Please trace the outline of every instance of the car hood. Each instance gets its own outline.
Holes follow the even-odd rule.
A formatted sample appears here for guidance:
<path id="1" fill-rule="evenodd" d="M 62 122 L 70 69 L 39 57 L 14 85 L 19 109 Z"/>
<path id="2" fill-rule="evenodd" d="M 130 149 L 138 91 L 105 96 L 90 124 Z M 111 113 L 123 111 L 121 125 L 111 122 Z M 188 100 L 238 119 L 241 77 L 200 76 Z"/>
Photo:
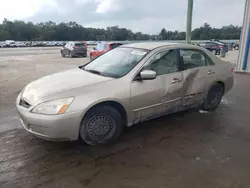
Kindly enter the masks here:
<path id="1" fill-rule="evenodd" d="M 41 78 L 37 80 L 32 82 L 26 86 L 22 94 L 22 98 L 30 104 L 33 105 L 42 102 L 44 102 L 44 99 L 49 97 L 50 96 L 57 96 L 55 95 L 61 96 L 61 94 L 65 92 L 65 96 L 63 97 L 71 97 L 66 95 L 67 92 L 75 89 L 94 84 L 107 81 L 109 80 L 113 80 L 114 78 L 105 77 L 91 73 L 88 72 L 80 69 L 81 68 L 74 68 L 76 69 L 72 69 L 47 76 Z"/>

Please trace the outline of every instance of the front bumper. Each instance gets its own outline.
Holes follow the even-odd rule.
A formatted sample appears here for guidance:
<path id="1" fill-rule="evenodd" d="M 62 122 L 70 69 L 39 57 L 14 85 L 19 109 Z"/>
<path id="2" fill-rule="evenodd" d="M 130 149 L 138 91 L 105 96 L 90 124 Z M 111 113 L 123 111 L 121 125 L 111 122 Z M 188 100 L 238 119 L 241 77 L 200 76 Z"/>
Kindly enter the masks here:
<path id="1" fill-rule="evenodd" d="M 17 111 L 20 117 L 21 122 L 24 128 L 29 132 L 37 136 L 47 140 L 57 140 L 61 141 L 66 140 L 71 140 L 69 141 L 77 140 L 79 136 L 79 131 L 82 117 L 82 113 L 80 111 L 78 112 L 69 113 L 58 115 L 47 115 L 31 113 L 30 108 L 28 109 L 19 105 L 18 102 L 20 99 L 18 98 L 16 103 Z"/>

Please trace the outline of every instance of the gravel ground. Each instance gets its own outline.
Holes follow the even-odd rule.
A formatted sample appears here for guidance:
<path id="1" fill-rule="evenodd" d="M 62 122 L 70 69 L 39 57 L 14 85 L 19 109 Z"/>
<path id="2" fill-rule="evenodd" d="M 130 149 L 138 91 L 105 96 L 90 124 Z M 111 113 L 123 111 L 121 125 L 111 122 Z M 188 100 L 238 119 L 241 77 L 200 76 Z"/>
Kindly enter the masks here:
<path id="1" fill-rule="evenodd" d="M 48 188 L 63 187 L 80 188 L 84 187 L 121 188 L 163 188 L 167 187 L 176 188 L 235 188 L 250 187 L 250 137 L 249 115 L 250 93 L 247 89 L 250 83 L 250 75 L 237 74 L 234 88 L 228 95 L 224 97 L 219 109 L 211 113 L 201 113 L 194 110 L 179 113 L 136 125 L 126 130 L 121 139 L 113 145 L 98 147 L 90 147 L 80 141 L 72 142 L 47 142 L 30 135 L 21 126 L 15 111 L 14 103 L 19 92 L 26 84 L 33 80 L 45 75 L 74 67 L 88 62 L 88 58 L 61 58 L 57 48 L 44 49 L 38 48 L 34 49 L 16 49 L 12 51 L 0 51 L 0 164 L 0 187 L 7 187 L 11 188 L 20 187 L 26 188 L 33 187 L 44 187 Z M 237 56 L 237 52 L 233 51 L 225 59 L 235 63 Z"/>

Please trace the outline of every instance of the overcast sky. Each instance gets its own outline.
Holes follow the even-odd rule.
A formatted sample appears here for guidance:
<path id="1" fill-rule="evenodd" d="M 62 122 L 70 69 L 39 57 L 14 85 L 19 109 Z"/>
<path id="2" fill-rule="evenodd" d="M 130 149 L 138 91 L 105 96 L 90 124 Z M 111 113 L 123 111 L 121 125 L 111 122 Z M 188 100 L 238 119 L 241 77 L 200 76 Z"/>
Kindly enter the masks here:
<path id="1" fill-rule="evenodd" d="M 157 33 L 164 27 L 168 30 L 185 30 L 186 17 L 187 1 L 189 0 L 0 0 L 0 22 L 5 18 L 12 20 L 16 19 L 37 22 L 46 21 L 63 22 L 74 21 L 86 27 L 92 27 L 105 28 L 108 26 L 118 25 L 120 27 L 125 27 L 133 30 L 152 34 Z M 206 22 L 215 27 L 219 27 L 230 24 L 237 25 L 241 25 L 243 20 L 244 6 L 245 0 L 194 0 L 193 24 L 193 28 L 199 27 Z"/>

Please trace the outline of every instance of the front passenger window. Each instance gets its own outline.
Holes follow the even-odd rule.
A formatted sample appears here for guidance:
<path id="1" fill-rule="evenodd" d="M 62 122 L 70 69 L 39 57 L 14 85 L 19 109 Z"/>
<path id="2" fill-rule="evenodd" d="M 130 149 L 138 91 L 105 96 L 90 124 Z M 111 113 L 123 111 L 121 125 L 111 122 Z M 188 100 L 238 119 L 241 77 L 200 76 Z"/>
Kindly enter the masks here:
<path id="1" fill-rule="evenodd" d="M 164 51 L 157 54 L 156 54 L 150 62 L 148 66 L 145 67 L 144 70 L 151 70 L 155 71 L 157 76 L 163 75 L 171 73 L 178 72 L 178 54 L 177 50 L 171 50 L 167 51 Z"/>

